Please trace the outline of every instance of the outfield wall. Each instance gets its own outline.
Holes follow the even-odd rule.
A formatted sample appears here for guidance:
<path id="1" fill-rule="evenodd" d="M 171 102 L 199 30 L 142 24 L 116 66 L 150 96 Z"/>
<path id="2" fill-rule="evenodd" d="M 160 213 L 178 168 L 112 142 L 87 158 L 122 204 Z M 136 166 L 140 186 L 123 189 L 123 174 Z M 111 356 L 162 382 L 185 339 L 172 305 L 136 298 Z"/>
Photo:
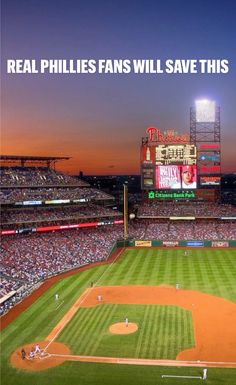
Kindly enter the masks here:
<path id="1" fill-rule="evenodd" d="M 142 240 L 128 239 L 126 240 L 119 240 L 116 242 L 116 246 L 114 245 L 112 249 L 114 251 L 116 247 L 211 247 L 215 248 L 236 247 L 236 240 L 216 240 L 212 241 L 208 240 L 186 240 L 172 241 L 150 240 Z"/>

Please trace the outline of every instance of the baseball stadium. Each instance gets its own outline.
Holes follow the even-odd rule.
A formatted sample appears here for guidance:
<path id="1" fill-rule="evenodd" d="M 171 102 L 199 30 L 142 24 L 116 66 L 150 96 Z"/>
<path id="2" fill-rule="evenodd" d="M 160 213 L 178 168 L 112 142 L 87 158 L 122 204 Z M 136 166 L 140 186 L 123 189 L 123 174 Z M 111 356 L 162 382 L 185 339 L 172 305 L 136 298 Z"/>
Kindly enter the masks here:
<path id="1" fill-rule="evenodd" d="M 130 205 L 128 186 L 124 183 L 123 206 L 117 207 L 114 196 L 106 191 L 92 187 L 85 179 L 68 175 L 57 170 L 57 165 L 69 158 L 65 157 L 19 156 L 1 155 L 1 246 L 2 256 L 1 279 L 1 376 L 3 385 L 62 384 L 124 384 L 169 384 L 200 384 L 198 383 L 236 385 L 236 207 L 229 203 L 222 203 L 220 198 L 221 160 L 220 109 L 212 102 L 200 101 L 191 110 L 190 132 L 184 135 L 171 130 L 162 131 L 150 126 L 141 140 L 140 153 L 141 199 Z"/>

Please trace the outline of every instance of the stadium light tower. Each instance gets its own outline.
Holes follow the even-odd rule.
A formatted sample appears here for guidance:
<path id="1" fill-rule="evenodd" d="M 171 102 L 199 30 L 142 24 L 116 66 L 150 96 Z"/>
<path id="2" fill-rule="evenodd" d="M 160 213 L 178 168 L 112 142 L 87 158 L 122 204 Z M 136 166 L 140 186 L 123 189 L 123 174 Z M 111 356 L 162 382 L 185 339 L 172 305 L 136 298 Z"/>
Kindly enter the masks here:
<path id="1" fill-rule="evenodd" d="M 192 143 L 196 144 L 202 142 L 206 143 L 207 142 L 220 142 L 220 107 L 216 106 L 215 102 L 207 99 L 204 99 L 195 101 L 195 106 L 190 108 L 190 139 Z"/>
<path id="2" fill-rule="evenodd" d="M 197 160 L 198 175 L 203 182 L 202 176 L 206 176 L 205 180 L 212 181 L 216 175 L 220 176 L 221 172 L 221 136 L 220 113 L 220 107 L 216 105 L 215 101 L 205 99 L 195 100 L 195 106 L 190 108 L 190 142 L 196 146 L 198 155 Z M 213 177 L 212 179 L 208 177 Z"/>

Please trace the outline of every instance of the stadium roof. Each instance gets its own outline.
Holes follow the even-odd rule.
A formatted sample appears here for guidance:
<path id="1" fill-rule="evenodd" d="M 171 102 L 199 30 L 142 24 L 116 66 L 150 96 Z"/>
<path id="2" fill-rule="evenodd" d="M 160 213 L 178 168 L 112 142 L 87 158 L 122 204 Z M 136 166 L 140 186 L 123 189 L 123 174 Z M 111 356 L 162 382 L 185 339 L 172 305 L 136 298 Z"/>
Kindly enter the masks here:
<path id="1" fill-rule="evenodd" d="M 32 161 L 52 161 L 63 160 L 67 160 L 71 158 L 69 157 L 59 157 L 41 156 L 29 156 L 21 155 L 23 156 L 17 155 L 0 155 L 0 160 L 19 161 L 19 160 Z"/>
<path id="2" fill-rule="evenodd" d="M 67 157 L 37 156 L 13 155 L 0 155 L 0 159 L 1 165 L 2 167 L 7 166 L 7 167 L 11 166 L 19 166 L 23 167 L 30 166 L 35 166 L 40 164 L 40 166 L 46 165 L 46 167 L 50 168 L 53 164 L 55 168 L 55 163 L 59 161 L 65 160 L 69 160 L 70 158 L 71 157 Z"/>

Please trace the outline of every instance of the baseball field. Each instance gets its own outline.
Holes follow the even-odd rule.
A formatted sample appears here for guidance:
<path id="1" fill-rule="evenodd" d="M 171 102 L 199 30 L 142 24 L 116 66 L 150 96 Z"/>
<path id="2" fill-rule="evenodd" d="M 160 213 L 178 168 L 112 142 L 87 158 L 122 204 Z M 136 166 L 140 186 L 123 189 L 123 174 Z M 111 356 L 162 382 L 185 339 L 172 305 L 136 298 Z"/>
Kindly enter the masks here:
<path id="1" fill-rule="evenodd" d="M 192 376 L 201 377 L 204 366 L 208 368 L 207 384 L 236 385 L 236 249 L 189 249 L 186 256 L 183 249 L 161 249 L 129 248 L 118 254 L 110 263 L 90 268 L 65 278 L 61 278 L 50 287 L 13 321 L 1 331 L 1 378 L 4 385 L 61 384 L 144 384 L 197 384 L 203 380 L 196 378 L 163 378 L 162 375 Z M 31 360 L 21 360 L 20 351 L 23 346 L 27 353 L 38 342 L 44 354 Z"/>

